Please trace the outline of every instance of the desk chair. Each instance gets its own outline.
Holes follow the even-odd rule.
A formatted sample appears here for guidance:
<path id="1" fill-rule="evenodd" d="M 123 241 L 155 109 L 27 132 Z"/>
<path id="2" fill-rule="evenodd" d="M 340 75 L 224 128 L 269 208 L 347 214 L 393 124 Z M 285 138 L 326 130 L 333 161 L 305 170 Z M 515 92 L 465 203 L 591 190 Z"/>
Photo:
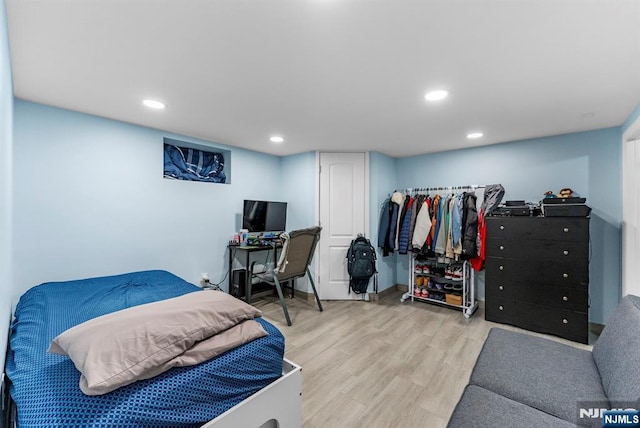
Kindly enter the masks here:
<path id="1" fill-rule="evenodd" d="M 288 325 L 291 326 L 292 324 L 283 295 L 281 283 L 303 277 L 307 274 L 320 311 L 324 311 L 323 310 L 313 279 L 308 267 L 313 257 L 320 236 L 321 226 L 293 231 L 287 234 L 285 233 L 281 236 L 283 239 L 283 246 L 277 266 L 270 271 L 264 274 L 257 274 L 263 282 L 267 282 L 275 286 Z"/>

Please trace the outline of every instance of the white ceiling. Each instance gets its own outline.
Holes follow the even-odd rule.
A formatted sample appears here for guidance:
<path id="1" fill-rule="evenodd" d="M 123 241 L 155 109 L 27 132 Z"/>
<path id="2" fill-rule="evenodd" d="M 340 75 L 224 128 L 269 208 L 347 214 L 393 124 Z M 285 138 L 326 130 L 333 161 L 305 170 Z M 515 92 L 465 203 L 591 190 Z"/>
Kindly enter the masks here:
<path id="1" fill-rule="evenodd" d="M 344 151 L 374 150 L 398 157 L 621 125 L 640 101 L 640 0 L 125 0 L 7 0 L 15 97 L 277 155 L 297 153 L 311 150 Z M 447 88 L 451 95 L 440 103 L 426 103 L 424 93 L 433 88 Z M 142 106 L 141 99 L 150 97 L 166 102 L 168 109 L 154 112 Z M 270 144 L 268 136 L 279 133 L 287 140 L 281 145 Z M 486 136 L 479 140 L 466 140 L 467 132 L 481 130 Z"/>

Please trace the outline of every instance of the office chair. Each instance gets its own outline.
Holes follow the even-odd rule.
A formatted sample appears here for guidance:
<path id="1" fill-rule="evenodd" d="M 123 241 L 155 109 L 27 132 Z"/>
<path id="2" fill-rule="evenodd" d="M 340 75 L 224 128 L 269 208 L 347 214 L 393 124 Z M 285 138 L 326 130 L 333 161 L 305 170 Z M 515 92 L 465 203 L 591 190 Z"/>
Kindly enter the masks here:
<path id="1" fill-rule="evenodd" d="M 323 310 L 312 276 L 309 270 L 309 266 L 313 257 L 320 236 L 321 226 L 298 230 L 282 235 L 283 241 L 283 246 L 277 266 L 270 271 L 263 274 L 256 274 L 260 279 L 275 286 L 288 325 L 291 326 L 292 324 L 283 295 L 281 283 L 303 277 L 307 274 L 320 311 L 324 311 Z"/>

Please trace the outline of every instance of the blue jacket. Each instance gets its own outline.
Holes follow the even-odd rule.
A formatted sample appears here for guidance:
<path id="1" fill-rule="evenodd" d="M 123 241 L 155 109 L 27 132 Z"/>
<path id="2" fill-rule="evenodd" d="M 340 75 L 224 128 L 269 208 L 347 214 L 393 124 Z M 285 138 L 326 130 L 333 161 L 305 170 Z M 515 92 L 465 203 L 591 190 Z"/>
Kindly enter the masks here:
<path id="1" fill-rule="evenodd" d="M 463 192 L 456 195 L 453 209 L 451 214 L 452 218 L 452 231 L 453 247 L 457 246 L 460 242 L 462 238 L 462 225 L 463 203 Z"/>
<path id="2" fill-rule="evenodd" d="M 407 254 L 410 240 L 410 230 L 411 216 L 414 204 L 410 201 L 408 206 L 400 228 L 398 240 L 398 250 L 399 254 Z"/>
<path id="3" fill-rule="evenodd" d="M 383 248 L 384 250 L 389 230 L 391 216 L 390 207 L 390 199 L 387 199 L 383 204 L 380 216 L 380 220 L 378 234 L 378 247 Z"/>

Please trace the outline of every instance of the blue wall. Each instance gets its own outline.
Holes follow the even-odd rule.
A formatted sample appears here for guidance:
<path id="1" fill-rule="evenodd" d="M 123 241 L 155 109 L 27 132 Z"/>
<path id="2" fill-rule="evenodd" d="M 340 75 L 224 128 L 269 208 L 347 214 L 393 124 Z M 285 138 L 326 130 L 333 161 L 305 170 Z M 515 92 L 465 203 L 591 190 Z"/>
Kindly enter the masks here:
<path id="1" fill-rule="evenodd" d="M 13 87 L 12 83 L 5 0 L 0 0 L 0 367 L 4 367 L 5 353 L 12 300 L 12 259 L 11 254 L 12 232 L 11 224 L 12 206 L 12 162 L 13 140 L 12 134 L 13 110 Z"/>
<path id="2" fill-rule="evenodd" d="M 227 268 L 226 242 L 240 226 L 243 198 L 285 200 L 289 202 L 288 229 L 307 227 L 315 223 L 316 153 L 310 152 L 281 158 L 64 110 L 21 101 L 13 102 L 5 24 L 2 20 L 0 116 L 0 159 L 1 164 L 0 253 L 0 304 L 0 323 L 9 318 L 8 294 L 15 298 L 39 282 L 119 273 L 131 270 L 165 268 L 195 283 L 205 271 L 215 283 L 223 279 Z M 621 131 L 640 115 L 640 104 L 622 127 L 397 159 L 375 152 L 370 152 L 370 238 L 376 243 L 380 207 L 393 189 L 407 187 L 502 183 L 507 189 L 506 199 L 540 200 L 543 192 L 569 186 L 586 198 L 593 209 L 591 225 L 591 321 L 604 323 L 619 301 L 621 276 Z M 162 137 L 232 150 L 233 169 L 230 185 L 180 182 L 162 179 Z M 408 283 L 407 256 L 378 256 L 379 283 L 381 292 L 397 283 Z M 483 276 L 479 274 L 480 294 L 483 298 Z M 298 287 L 309 290 L 305 280 Z M 13 230 L 13 248 L 8 244 Z"/>
<path id="3" fill-rule="evenodd" d="M 305 153 L 282 157 L 281 164 L 281 184 L 280 189 L 281 194 L 286 196 L 288 202 L 287 225 L 287 230 L 292 230 L 310 227 L 316 224 L 315 218 L 316 180 L 316 152 L 307 152 Z"/>
<path id="4" fill-rule="evenodd" d="M 523 199 L 527 201 L 539 201 L 547 190 L 557 191 L 564 187 L 569 187 L 582 196 L 587 198 L 587 203 L 592 209 L 590 230 L 591 234 L 590 291 L 591 302 L 590 321 L 604 324 L 619 301 L 621 290 L 621 222 L 622 218 L 621 171 L 621 151 L 620 128 L 610 128 L 596 131 L 570 134 L 399 159 L 397 164 L 398 178 L 397 186 L 401 188 L 412 187 L 502 183 L 506 190 L 505 200 Z M 408 283 L 408 267 L 404 256 L 399 256 L 397 278 L 398 283 Z M 479 297 L 484 297 L 483 275 L 479 275 Z"/>
<path id="5" fill-rule="evenodd" d="M 176 181 L 163 178 L 163 136 L 208 146 L 212 143 L 74 112 L 16 100 L 14 130 L 14 276 L 16 297 L 32 286 L 42 282 L 107 275 L 146 269 L 167 269 L 193 283 L 198 283 L 201 273 L 207 272 L 212 282 L 221 281 L 227 269 L 226 245 L 240 226 L 243 199 L 287 200 L 281 189 L 281 158 L 241 149 L 214 145 L 231 150 L 232 173 L 231 184 L 218 184 Z"/>
<path id="6" fill-rule="evenodd" d="M 317 224 L 315 217 L 316 205 L 316 152 L 307 152 L 305 153 L 283 157 L 281 161 L 281 182 L 280 191 L 282 195 L 286 195 L 286 200 L 288 201 L 287 230 L 293 230 L 307 228 Z M 312 291 L 306 276 L 303 278 L 296 280 L 296 288 L 308 292 Z M 310 268 L 313 275 L 315 271 L 315 264 L 313 261 Z"/>
<path id="7" fill-rule="evenodd" d="M 378 259 L 377 263 L 379 292 L 391 287 L 398 283 L 397 276 L 397 255 L 394 253 L 384 258 L 381 249 L 377 247 L 379 221 L 383 204 L 390 194 L 396 187 L 397 175 L 397 160 L 378 152 L 370 152 L 369 159 L 370 185 L 370 230 L 369 235 L 372 243 L 377 249 L 377 255 Z"/>

